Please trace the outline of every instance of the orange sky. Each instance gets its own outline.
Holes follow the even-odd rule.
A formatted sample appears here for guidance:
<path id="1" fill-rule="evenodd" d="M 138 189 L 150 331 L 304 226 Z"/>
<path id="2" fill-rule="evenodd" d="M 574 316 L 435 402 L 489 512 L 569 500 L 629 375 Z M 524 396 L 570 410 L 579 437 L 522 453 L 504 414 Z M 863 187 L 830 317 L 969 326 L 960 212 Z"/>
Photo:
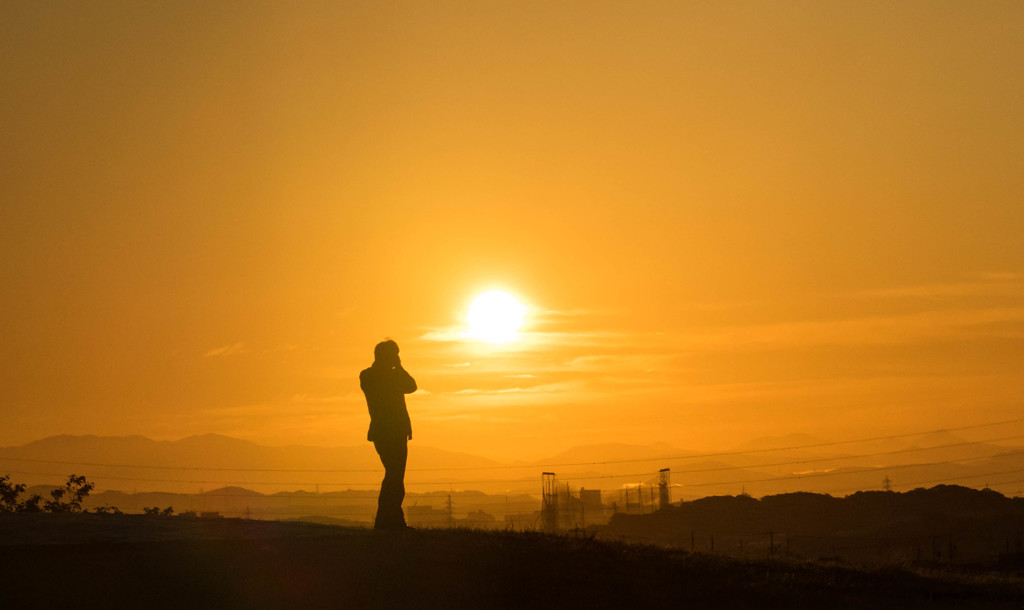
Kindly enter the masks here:
<path id="1" fill-rule="evenodd" d="M 920 431 L 1017 417 L 1024 395 L 1024 4 L 1018 2 L 568 2 L 6 3 L 0 9 L 0 308 L 0 446 L 60 433 L 140 434 L 165 440 L 210 431 L 270 444 L 354 445 L 364 441 L 368 417 L 356 379 L 379 339 L 394 336 L 423 391 L 408 399 L 417 443 L 503 458 L 540 457 L 573 445 L 616 441 L 711 449 L 762 436 L 802 431 L 828 438 Z M 473 296 L 489 288 L 507 289 L 531 307 L 525 340 L 502 348 L 442 339 L 459 323 Z"/>

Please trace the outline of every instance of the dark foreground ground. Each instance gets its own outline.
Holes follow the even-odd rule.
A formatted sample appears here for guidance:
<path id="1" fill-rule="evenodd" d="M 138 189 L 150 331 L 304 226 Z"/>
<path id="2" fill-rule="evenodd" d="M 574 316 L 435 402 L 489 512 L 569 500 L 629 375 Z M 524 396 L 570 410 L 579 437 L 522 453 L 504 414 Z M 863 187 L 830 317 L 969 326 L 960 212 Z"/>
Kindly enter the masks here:
<path id="1" fill-rule="evenodd" d="M 0 607 L 9 608 L 528 608 L 1024 608 L 1024 587 L 1019 579 L 1007 576 L 968 576 L 939 573 L 924 575 L 902 570 L 871 571 L 824 565 L 761 561 L 741 561 L 663 549 L 542 535 L 433 530 L 394 534 L 311 524 L 137 516 L 18 514 L 0 513 Z"/>

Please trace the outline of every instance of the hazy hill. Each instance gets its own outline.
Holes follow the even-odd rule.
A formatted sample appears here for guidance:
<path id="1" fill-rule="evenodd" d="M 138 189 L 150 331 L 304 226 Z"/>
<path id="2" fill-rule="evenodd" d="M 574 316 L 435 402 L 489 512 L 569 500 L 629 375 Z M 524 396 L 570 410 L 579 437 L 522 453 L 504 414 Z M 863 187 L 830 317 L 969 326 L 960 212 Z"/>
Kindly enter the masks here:
<path id="1" fill-rule="evenodd" d="M 371 443 L 348 447 L 301 446 L 269 447 L 221 435 L 209 434 L 172 441 L 156 441 L 140 436 L 117 437 L 65 435 L 50 437 L 18 447 L 0 448 L 0 471 L 26 472 L 17 476 L 17 480 L 30 484 L 53 483 L 70 473 L 85 474 L 101 488 L 108 489 L 194 492 L 224 486 L 251 486 L 268 493 L 299 488 L 330 490 L 365 487 L 379 484 L 382 469 Z M 412 443 L 410 447 L 410 462 L 420 469 L 475 468 L 499 465 L 495 461 L 469 454 L 452 452 Z M 447 473 L 439 470 L 431 474 L 431 480 L 444 480 Z"/>
<path id="2" fill-rule="evenodd" d="M 619 460 L 641 460 L 686 455 L 690 455 L 695 452 L 685 451 L 666 443 L 658 443 L 647 445 L 639 445 L 619 443 L 604 443 L 598 444 L 576 446 L 533 463 L 542 465 L 573 464 L 587 464 Z"/>
<path id="3" fill-rule="evenodd" d="M 77 460 L 88 459 L 99 462 L 194 468 L 312 468 L 323 469 L 337 467 L 357 468 L 376 467 L 379 461 L 370 443 L 353 446 L 330 447 L 300 446 L 269 447 L 217 434 L 208 434 L 188 437 L 175 441 L 156 441 L 140 436 L 127 436 L 63 435 L 50 437 L 18 447 L 0 448 L 0 456 L 21 457 L 37 457 L 55 460 Z M 488 466 L 498 464 L 493 460 L 465 453 L 453 452 L 412 443 L 409 450 L 415 451 L 424 468 L 439 468 L 455 466 Z"/>
<path id="4" fill-rule="evenodd" d="M 736 450 L 750 450 L 761 451 L 771 449 L 793 447 L 802 447 L 826 443 L 827 441 L 810 435 L 798 433 L 788 434 L 789 435 L 760 437 L 744 443 L 738 446 Z"/>
<path id="5" fill-rule="evenodd" d="M 745 493 L 755 496 L 802 491 L 843 495 L 860 490 L 881 489 L 886 478 L 898 489 L 947 483 L 992 487 L 1010 495 L 1020 489 L 1012 476 L 1000 475 L 1024 470 L 1024 449 L 990 443 L 969 443 L 947 432 L 914 439 L 890 439 L 856 444 L 813 447 L 820 440 L 800 435 L 755 440 L 743 447 L 708 456 L 664 444 L 636 445 L 614 443 L 574 447 L 534 462 L 509 465 L 483 457 L 411 443 L 407 484 L 411 492 L 476 489 L 490 493 L 539 493 L 541 471 L 555 471 L 559 479 L 577 488 L 601 489 L 612 496 L 630 485 L 655 482 L 659 468 L 671 468 L 674 500 Z M 348 447 L 266 446 L 211 433 L 172 441 L 154 441 L 144 437 L 54 436 L 17 447 L 0 448 L 0 470 L 27 484 L 54 484 L 71 473 L 87 475 L 101 489 L 195 493 L 234 485 L 266 493 L 300 490 L 327 492 L 349 489 L 376 489 L 382 474 L 378 459 L 370 442 Z"/>
<path id="6" fill-rule="evenodd" d="M 877 491 L 857 493 L 841 498 L 809 493 L 779 494 L 758 499 L 747 496 L 719 496 L 702 498 L 647 515 L 615 515 L 607 526 L 598 527 L 601 536 L 673 545 L 739 556 L 789 555 L 810 560 L 825 556 L 875 563 L 922 561 L 946 563 L 995 563 L 1004 554 L 1024 552 L 1024 499 L 1008 498 L 994 491 L 942 485 L 903 493 Z"/>

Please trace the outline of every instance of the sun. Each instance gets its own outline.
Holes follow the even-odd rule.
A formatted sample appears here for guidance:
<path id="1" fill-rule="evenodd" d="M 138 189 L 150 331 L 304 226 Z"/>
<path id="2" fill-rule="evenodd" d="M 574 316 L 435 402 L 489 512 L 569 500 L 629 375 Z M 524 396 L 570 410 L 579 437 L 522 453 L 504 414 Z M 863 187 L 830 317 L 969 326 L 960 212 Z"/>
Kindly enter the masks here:
<path id="1" fill-rule="evenodd" d="M 506 343 L 516 339 L 519 330 L 523 325 L 527 308 L 523 305 L 511 294 L 497 290 L 491 290 L 481 294 L 474 299 L 469 308 L 467 319 L 470 337 L 479 340 L 494 343 Z"/>

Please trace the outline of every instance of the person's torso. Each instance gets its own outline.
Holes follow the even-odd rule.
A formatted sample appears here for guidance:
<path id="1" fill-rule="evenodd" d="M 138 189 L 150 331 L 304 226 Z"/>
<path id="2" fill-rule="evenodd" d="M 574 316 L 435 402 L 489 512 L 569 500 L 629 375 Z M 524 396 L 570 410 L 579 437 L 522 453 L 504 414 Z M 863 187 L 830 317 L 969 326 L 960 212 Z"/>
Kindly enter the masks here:
<path id="1" fill-rule="evenodd" d="M 361 386 L 365 395 L 371 418 L 375 423 L 403 422 L 408 420 L 405 398 L 406 373 L 395 369 L 376 367 L 369 367 L 360 374 Z"/>

